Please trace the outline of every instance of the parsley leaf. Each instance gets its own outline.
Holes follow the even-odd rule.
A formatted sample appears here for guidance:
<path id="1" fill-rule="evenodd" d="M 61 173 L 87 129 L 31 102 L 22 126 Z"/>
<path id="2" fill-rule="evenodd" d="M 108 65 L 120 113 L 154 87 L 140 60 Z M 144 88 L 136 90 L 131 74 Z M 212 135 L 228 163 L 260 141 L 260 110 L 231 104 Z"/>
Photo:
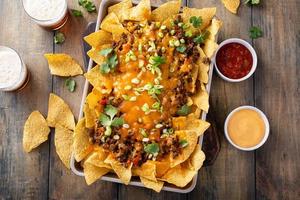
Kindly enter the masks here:
<path id="1" fill-rule="evenodd" d="M 107 61 L 111 68 L 114 69 L 118 63 L 117 55 L 115 52 L 113 55 L 109 57 Z"/>
<path id="2" fill-rule="evenodd" d="M 196 16 L 192 16 L 189 20 L 189 22 L 194 26 L 192 27 L 199 28 L 201 26 L 203 21 L 201 16 L 197 17 Z"/>
<path id="3" fill-rule="evenodd" d="M 208 31 L 204 31 L 206 32 L 200 34 L 193 39 L 194 42 L 198 44 L 200 44 L 204 43 L 205 39 L 206 40 L 210 33 Z"/>
<path id="4" fill-rule="evenodd" d="M 82 17 L 83 15 L 81 11 L 80 10 L 72 9 L 71 8 L 72 15 L 76 17 Z"/>
<path id="5" fill-rule="evenodd" d="M 76 84 L 75 80 L 74 80 L 70 78 L 68 78 L 65 82 L 65 86 L 67 87 L 70 92 L 74 92 L 75 88 L 76 88 Z"/>
<path id="6" fill-rule="evenodd" d="M 111 122 L 110 118 L 106 115 L 102 113 L 101 113 L 99 117 L 99 119 L 100 123 L 104 126 L 110 126 L 111 124 Z"/>
<path id="7" fill-rule="evenodd" d="M 124 119 L 122 118 L 114 118 L 112 122 L 111 123 L 112 126 L 116 127 L 120 126 L 124 124 Z"/>
<path id="8" fill-rule="evenodd" d="M 246 0 L 245 3 L 245 4 L 249 4 L 248 3 L 252 5 L 259 4 L 260 2 L 260 0 Z"/>
<path id="9" fill-rule="evenodd" d="M 263 33 L 261 29 L 258 27 L 255 26 L 251 27 L 249 31 L 250 37 L 250 38 L 255 39 L 260 38 L 258 37 L 262 37 Z"/>
<path id="10" fill-rule="evenodd" d="M 56 32 L 55 36 L 54 37 L 54 43 L 57 44 L 61 44 L 65 41 L 65 37 L 63 33 L 59 32 Z"/>
<path id="11" fill-rule="evenodd" d="M 109 116 L 110 116 L 111 121 L 117 113 L 118 112 L 117 108 L 111 105 L 107 105 L 104 109 L 104 112 Z"/>
<path id="12" fill-rule="evenodd" d="M 184 45 L 182 45 L 178 47 L 177 46 L 176 50 L 181 53 L 184 53 L 186 49 L 186 46 Z"/>
<path id="13" fill-rule="evenodd" d="M 100 54 L 100 55 L 104 56 L 108 56 L 113 50 L 113 48 L 105 48 L 107 49 L 103 49 L 99 52 Z"/>
<path id="14" fill-rule="evenodd" d="M 155 143 L 153 143 L 146 145 L 145 144 L 144 150 L 145 152 L 150 154 L 154 154 L 159 152 L 159 145 L 158 144 L 154 142 Z"/>
<path id="15" fill-rule="evenodd" d="M 183 105 L 178 111 L 177 109 L 177 113 L 176 111 L 177 115 L 184 116 L 188 115 L 191 111 L 191 108 L 187 105 Z"/>
<path id="16" fill-rule="evenodd" d="M 78 0 L 78 4 L 83 7 L 89 12 L 93 12 L 96 11 L 96 7 L 93 2 L 92 2 L 89 0 Z"/>
<path id="17" fill-rule="evenodd" d="M 181 140 L 179 141 L 180 147 L 185 148 L 187 145 L 188 147 L 188 143 L 189 144 L 187 140 Z"/>

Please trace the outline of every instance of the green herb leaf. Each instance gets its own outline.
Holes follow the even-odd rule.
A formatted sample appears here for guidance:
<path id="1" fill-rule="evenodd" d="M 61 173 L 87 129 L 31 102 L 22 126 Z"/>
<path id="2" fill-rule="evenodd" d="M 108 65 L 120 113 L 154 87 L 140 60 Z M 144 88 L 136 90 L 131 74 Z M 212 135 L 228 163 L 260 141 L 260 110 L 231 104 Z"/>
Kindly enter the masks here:
<path id="1" fill-rule="evenodd" d="M 82 17 L 83 15 L 81 11 L 80 10 L 72 9 L 71 8 L 71 12 L 73 16 L 78 17 Z"/>
<path id="2" fill-rule="evenodd" d="M 194 42 L 198 44 L 200 44 L 204 43 L 205 39 L 206 40 L 210 33 L 208 31 L 204 31 L 206 32 L 200 34 L 193 39 Z"/>
<path id="3" fill-rule="evenodd" d="M 186 49 L 185 45 L 182 45 L 178 47 L 177 46 L 176 50 L 181 53 L 184 53 Z"/>
<path id="4" fill-rule="evenodd" d="M 54 43 L 57 44 L 61 44 L 65 41 L 65 37 L 63 33 L 59 32 L 56 32 L 55 36 L 54 37 Z"/>
<path id="5" fill-rule="evenodd" d="M 246 0 L 245 3 L 246 4 L 256 5 L 260 3 L 260 0 Z"/>
<path id="6" fill-rule="evenodd" d="M 112 52 L 113 50 L 113 48 L 105 48 L 107 49 L 102 49 L 99 53 L 101 54 L 99 55 L 106 56 Z"/>
<path id="7" fill-rule="evenodd" d="M 260 38 L 258 37 L 262 37 L 263 33 L 261 29 L 259 27 L 255 26 L 254 26 L 252 27 L 251 27 L 249 31 L 250 37 L 250 38 L 255 39 Z"/>
<path id="8" fill-rule="evenodd" d="M 153 143 L 146 145 L 145 144 L 144 150 L 145 152 L 150 154 L 154 154 L 159 152 L 159 145 L 158 144 L 154 142 L 155 143 Z"/>
<path id="9" fill-rule="evenodd" d="M 111 121 L 109 117 L 102 113 L 101 113 L 99 117 L 99 120 L 102 125 L 106 127 L 111 125 Z"/>
<path id="10" fill-rule="evenodd" d="M 100 67 L 100 71 L 102 74 L 106 74 L 110 72 L 110 68 L 108 63 L 103 63 L 98 67 Z"/>
<path id="11" fill-rule="evenodd" d="M 82 6 L 88 1 L 86 0 L 78 0 L 78 4 L 81 6 Z"/>
<path id="12" fill-rule="evenodd" d="M 149 63 L 154 66 L 158 66 L 165 63 L 165 58 L 160 56 L 151 56 L 149 60 Z"/>
<path id="13" fill-rule="evenodd" d="M 178 114 L 176 115 L 184 116 L 188 115 L 191 111 L 191 108 L 187 105 L 183 105 L 176 113 Z"/>
<path id="14" fill-rule="evenodd" d="M 107 61 L 111 68 L 113 69 L 117 66 L 118 62 L 117 55 L 115 52 L 113 55 L 109 57 Z"/>
<path id="15" fill-rule="evenodd" d="M 140 128 L 139 131 L 143 137 L 147 138 L 148 136 L 148 134 L 147 134 L 145 129 L 144 128 Z"/>
<path id="16" fill-rule="evenodd" d="M 188 143 L 189 144 L 187 140 L 181 140 L 179 141 L 180 147 L 185 148 L 187 145 L 188 147 Z"/>
<path id="17" fill-rule="evenodd" d="M 201 26 L 203 21 L 201 16 L 197 17 L 196 16 L 192 16 L 189 21 L 193 26 L 193 27 L 198 28 Z"/>
<path id="18" fill-rule="evenodd" d="M 104 109 L 104 111 L 108 116 L 109 114 L 111 121 L 114 117 L 118 112 L 117 108 L 111 105 L 107 105 Z"/>
<path id="19" fill-rule="evenodd" d="M 93 2 L 88 1 L 84 6 L 85 7 L 87 11 L 91 13 L 91 12 L 95 12 L 96 11 L 96 7 Z"/>
<path id="20" fill-rule="evenodd" d="M 112 126 L 116 127 L 120 126 L 124 124 L 124 119 L 120 117 L 121 118 L 114 118 L 111 124 Z"/>
<path id="21" fill-rule="evenodd" d="M 65 82 L 65 86 L 67 87 L 70 92 L 74 92 L 75 88 L 76 88 L 76 84 L 75 80 L 74 80 L 70 78 L 68 78 Z"/>

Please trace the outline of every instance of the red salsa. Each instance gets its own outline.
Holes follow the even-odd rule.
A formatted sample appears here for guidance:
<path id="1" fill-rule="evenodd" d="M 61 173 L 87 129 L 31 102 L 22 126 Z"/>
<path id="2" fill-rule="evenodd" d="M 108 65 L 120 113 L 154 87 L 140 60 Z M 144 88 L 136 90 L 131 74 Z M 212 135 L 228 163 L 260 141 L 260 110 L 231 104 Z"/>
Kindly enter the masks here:
<path id="1" fill-rule="evenodd" d="M 223 75 L 229 78 L 234 79 L 238 79 L 242 78 L 247 75 L 250 71 L 252 67 L 253 62 L 253 58 L 251 53 L 244 45 L 237 43 L 229 43 L 220 48 L 216 56 L 216 63 L 219 70 Z"/>

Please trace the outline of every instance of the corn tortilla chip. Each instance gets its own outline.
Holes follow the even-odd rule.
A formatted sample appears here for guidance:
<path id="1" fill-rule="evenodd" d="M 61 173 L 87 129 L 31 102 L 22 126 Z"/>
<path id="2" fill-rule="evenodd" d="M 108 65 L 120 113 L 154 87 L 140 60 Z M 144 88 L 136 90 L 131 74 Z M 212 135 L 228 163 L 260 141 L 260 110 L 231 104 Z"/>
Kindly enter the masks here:
<path id="1" fill-rule="evenodd" d="M 94 48 L 98 48 L 103 45 L 106 44 L 111 43 L 112 41 L 112 34 L 103 30 L 99 30 L 97 31 L 92 33 L 85 37 L 84 38 L 84 39 L 88 44 Z"/>
<path id="2" fill-rule="evenodd" d="M 130 8 L 127 15 L 125 17 L 124 15 L 124 20 L 138 21 L 142 21 L 150 19 L 151 13 L 151 7 L 150 0 L 141 0 L 138 4 L 137 6 Z"/>
<path id="3" fill-rule="evenodd" d="M 92 164 L 88 163 L 84 163 L 83 167 L 84 169 L 84 175 L 87 185 L 90 185 L 99 179 L 104 175 L 108 173 L 110 170 L 111 169 L 100 167 L 98 167 Z"/>
<path id="4" fill-rule="evenodd" d="M 29 116 L 24 125 L 23 136 L 23 147 L 24 151 L 28 153 L 29 152 L 47 140 L 50 130 L 45 119 L 39 111 L 33 111 Z"/>
<path id="5" fill-rule="evenodd" d="M 83 119 L 80 119 L 75 128 L 73 140 L 73 153 L 76 161 L 79 162 L 85 158 L 89 153 L 93 151 L 93 145 L 90 143 L 89 138 L 89 131 L 85 126 L 85 118 L 81 118 Z"/>
<path id="6" fill-rule="evenodd" d="M 69 169 L 70 169 L 70 162 L 72 151 L 73 133 L 73 131 L 67 129 L 59 125 L 55 127 L 55 139 L 54 137 L 55 143 L 56 151 L 59 157 L 65 166 Z"/>
<path id="7" fill-rule="evenodd" d="M 209 31 L 210 35 L 209 33 L 208 39 L 213 40 L 211 41 L 216 41 L 216 37 L 222 25 L 222 21 L 217 19 L 213 18 L 211 24 L 206 30 Z"/>
<path id="8" fill-rule="evenodd" d="M 206 55 L 208 58 L 212 58 L 213 54 L 214 56 L 215 51 L 218 47 L 218 44 L 212 40 L 208 39 L 206 41 L 205 39 L 203 50 Z"/>
<path id="9" fill-rule="evenodd" d="M 200 55 L 200 57 L 197 62 L 196 64 L 199 66 L 199 70 L 198 79 L 199 80 L 203 83 L 208 83 L 208 74 L 210 66 L 210 60 L 205 54 L 203 50 L 199 47 L 197 47 L 198 51 Z"/>
<path id="10" fill-rule="evenodd" d="M 132 173 L 135 175 L 146 178 L 150 180 L 155 182 L 157 181 L 156 178 L 156 166 L 154 162 L 149 160 L 142 165 L 142 166 L 135 168 L 132 169 Z"/>
<path id="11" fill-rule="evenodd" d="M 86 120 L 85 124 L 86 122 L 86 127 L 89 128 L 93 128 L 95 125 L 97 117 L 97 115 L 95 111 L 96 110 L 90 109 L 89 105 L 85 104 L 84 107 L 84 111 L 83 109 L 85 120 Z"/>
<path id="12" fill-rule="evenodd" d="M 163 181 L 156 181 L 156 182 L 143 177 L 140 177 L 141 182 L 142 182 L 145 187 L 153 190 L 159 193 L 163 187 L 164 183 Z"/>
<path id="13" fill-rule="evenodd" d="M 208 91 L 202 90 L 201 90 L 198 92 L 193 96 L 192 97 L 194 104 L 195 105 L 200 109 L 206 112 L 208 112 L 209 108 L 209 96 L 207 92 Z"/>
<path id="14" fill-rule="evenodd" d="M 83 72 L 81 66 L 70 56 L 66 54 L 44 54 L 45 58 L 47 59 L 49 68 L 52 75 L 65 76 L 74 76 L 78 75 L 83 74 Z"/>
<path id="15" fill-rule="evenodd" d="M 162 22 L 176 14 L 178 14 L 180 9 L 181 3 L 181 1 L 179 0 L 177 1 L 170 1 L 163 4 L 154 10 L 152 11 L 151 16 L 151 20 L 153 21 L 157 21 Z"/>
<path id="16" fill-rule="evenodd" d="M 126 17 L 126 15 L 128 15 L 130 7 L 131 9 L 133 5 L 131 0 L 124 0 L 119 3 L 109 7 L 108 10 L 109 13 L 113 12 L 117 15 L 118 19 L 122 22 Z"/>
<path id="17" fill-rule="evenodd" d="M 202 30 L 204 29 L 210 24 L 212 19 L 215 15 L 216 13 L 216 9 L 215 7 L 209 8 L 198 9 L 194 8 L 190 8 L 184 7 L 186 8 L 183 8 L 182 16 L 184 23 L 189 23 L 189 21 L 192 16 L 201 17 L 202 19 L 202 23 L 200 27 L 196 29 L 198 29 Z M 192 25 L 191 28 L 190 26 L 191 30 L 195 30 L 195 29 Z"/>
<path id="18" fill-rule="evenodd" d="M 132 166 L 132 164 L 128 167 L 127 168 L 113 157 L 111 153 L 106 159 L 104 162 L 111 165 L 112 168 L 117 175 L 124 184 L 127 185 L 129 184 L 132 174 L 131 170 Z"/>
<path id="19" fill-rule="evenodd" d="M 191 130 L 196 132 L 198 137 L 200 136 L 209 128 L 210 124 L 210 123 L 207 122 L 199 119 L 194 118 L 194 116 L 190 116 L 186 117 L 182 116 L 184 117 L 178 117 L 172 118 L 172 123 L 175 130 Z"/>
<path id="20" fill-rule="evenodd" d="M 127 31 L 120 22 L 117 16 L 114 12 L 111 12 L 105 17 L 100 26 L 101 28 L 102 29 L 113 34 L 114 35 L 119 36 L 123 33 L 126 33 Z"/>
<path id="21" fill-rule="evenodd" d="M 155 161 L 156 169 L 156 177 L 161 177 L 170 169 L 170 165 L 169 161 L 163 160 L 161 161 Z"/>
<path id="22" fill-rule="evenodd" d="M 104 44 L 100 46 L 99 47 L 90 49 L 87 53 L 88 56 L 95 62 L 100 65 L 103 64 L 103 63 L 106 59 L 106 57 L 105 57 L 101 55 L 100 56 L 100 51 L 103 49 L 110 48 L 111 46 L 111 44 Z"/>
<path id="23" fill-rule="evenodd" d="M 63 99 L 62 99 L 58 96 L 52 93 L 50 93 L 48 107 L 48 112 L 47 121 L 49 126 L 52 127 L 56 127 L 57 124 L 62 126 L 68 129 L 73 130 L 74 130 L 75 126 L 75 122 L 74 117 L 71 111 L 69 106 L 65 103 Z"/>
<path id="24" fill-rule="evenodd" d="M 239 6 L 240 4 L 240 0 L 221 0 L 227 10 L 229 10 L 231 13 L 236 14 Z"/>
<path id="25" fill-rule="evenodd" d="M 84 75 L 85 77 L 91 84 L 95 88 L 103 94 L 108 94 L 112 91 L 113 83 L 111 77 L 110 79 L 110 75 L 105 75 L 107 76 L 102 75 L 99 69 L 99 66 L 97 65 L 89 71 Z"/>
<path id="26" fill-rule="evenodd" d="M 85 161 L 85 163 L 88 163 L 98 167 L 103 168 L 111 169 L 111 166 L 109 164 L 105 163 L 104 164 L 104 160 L 107 158 L 108 154 L 109 153 L 106 153 L 102 147 L 97 147 L 88 157 Z"/>

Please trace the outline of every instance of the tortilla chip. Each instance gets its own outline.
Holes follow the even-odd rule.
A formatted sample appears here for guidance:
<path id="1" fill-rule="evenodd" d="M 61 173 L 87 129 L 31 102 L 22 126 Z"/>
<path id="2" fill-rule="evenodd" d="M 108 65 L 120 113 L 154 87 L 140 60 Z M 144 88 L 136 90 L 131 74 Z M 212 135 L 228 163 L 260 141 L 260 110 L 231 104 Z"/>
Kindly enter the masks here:
<path id="1" fill-rule="evenodd" d="M 103 94 L 108 94 L 112 91 L 113 83 L 111 77 L 110 79 L 110 75 L 105 75 L 105 76 L 101 74 L 100 70 L 98 65 L 97 65 L 89 71 L 85 74 L 84 73 L 85 78 L 89 81 L 91 85 Z"/>
<path id="2" fill-rule="evenodd" d="M 23 136 L 23 147 L 24 151 L 28 153 L 29 152 L 47 140 L 50 130 L 45 119 L 39 111 L 33 111 L 29 116 L 24 125 Z"/>
<path id="3" fill-rule="evenodd" d="M 150 19 L 151 13 L 151 7 L 150 0 L 141 0 L 138 4 L 137 6 L 130 8 L 127 15 L 125 17 L 124 15 L 124 20 L 141 21 L 147 20 Z"/>
<path id="4" fill-rule="evenodd" d="M 94 48 L 98 48 L 103 45 L 106 44 L 111 43 L 112 41 L 112 34 L 103 30 L 99 30 L 97 31 L 92 33 L 85 37 L 84 38 L 84 39 L 88 44 Z"/>
<path id="5" fill-rule="evenodd" d="M 123 33 L 126 33 L 127 31 L 123 26 L 119 20 L 117 16 L 114 12 L 111 12 L 105 17 L 100 26 L 101 28 L 102 29 L 113 34 L 114 37 L 114 35 L 119 36 Z"/>
<path id="6" fill-rule="evenodd" d="M 87 121 L 85 121 L 87 129 L 88 128 L 93 128 L 95 125 L 97 119 L 97 115 L 95 111 L 96 110 L 90 109 L 89 105 L 85 104 L 84 107 L 84 111 L 83 109 L 85 120 Z"/>
<path id="7" fill-rule="evenodd" d="M 215 52 L 218 47 L 218 44 L 212 40 L 208 39 L 206 41 L 205 39 L 203 50 L 206 55 L 208 58 L 212 58 L 212 56 L 213 56 Z"/>
<path id="8" fill-rule="evenodd" d="M 210 123 L 207 122 L 199 119 L 194 118 L 194 116 L 192 117 L 187 117 L 181 116 L 183 117 L 178 117 L 172 118 L 172 124 L 176 131 L 177 130 L 191 130 L 196 132 L 198 137 L 200 136 L 209 128 L 210 124 Z"/>
<path id="9" fill-rule="evenodd" d="M 142 165 L 143 166 L 137 167 L 132 169 L 133 174 L 141 177 L 147 178 L 149 180 L 157 182 L 156 177 L 156 166 L 154 162 L 149 160 Z"/>
<path id="10" fill-rule="evenodd" d="M 83 119 L 80 119 L 75 128 L 73 140 L 73 153 L 76 161 L 79 162 L 85 158 L 89 153 L 93 151 L 93 145 L 90 143 L 89 138 L 89 131 L 85 126 L 85 118 L 81 118 Z"/>
<path id="11" fill-rule="evenodd" d="M 124 164 L 122 164 L 113 157 L 111 153 L 106 159 L 104 162 L 105 163 L 110 164 L 112 168 L 117 175 L 124 184 L 127 185 L 129 184 L 132 174 L 131 170 L 132 166 L 132 164 L 128 167 L 127 168 L 122 165 Z"/>
<path id="12" fill-rule="evenodd" d="M 171 168 L 176 166 L 182 163 L 186 160 L 187 160 L 194 150 L 197 143 L 198 139 L 197 135 L 195 131 L 183 130 L 179 130 L 181 131 L 175 131 L 175 135 L 179 136 L 179 139 L 182 140 L 184 139 L 185 140 L 189 143 L 188 144 L 184 149 L 183 147 L 182 152 L 176 157 L 174 159 L 172 155 L 170 155 L 170 166 Z"/>
<path id="13" fill-rule="evenodd" d="M 199 66 L 198 80 L 199 80 L 203 83 L 208 83 L 208 78 L 209 80 L 208 74 L 210 66 L 210 60 L 205 54 L 203 50 L 199 47 L 197 47 L 198 51 L 200 55 L 200 57 L 197 62 L 196 64 Z"/>
<path id="14" fill-rule="evenodd" d="M 126 17 L 126 15 L 128 15 L 130 7 L 131 9 L 133 5 L 132 6 L 132 1 L 130 0 L 124 0 L 119 3 L 109 7 L 108 9 L 108 13 L 114 12 L 117 16 L 120 21 L 123 22 Z"/>
<path id="15" fill-rule="evenodd" d="M 184 7 L 182 13 L 183 22 L 185 23 L 189 23 L 190 18 L 193 16 L 199 17 L 199 15 L 202 19 L 202 23 L 200 27 L 196 29 L 202 30 L 206 28 L 211 22 L 212 18 L 214 17 L 216 13 L 216 9 L 215 7 L 209 8 L 198 9 L 194 8 L 190 8 Z M 197 30 L 192 26 L 190 26 L 191 30 Z"/>
<path id="16" fill-rule="evenodd" d="M 103 49 L 110 48 L 111 46 L 111 44 L 106 44 L 99 46 L 100 47 L 90 49 L 87 53 L 88 56 L 95 62 L 99 65 L 103 64 L 103 62 L 105 62 L 107 58 L 101 55 L 100 56 L 100 51 Z"/>
<path id="17" fill-rule="evenodd" d="M 49 68 L 52 75 L 65 76 L 74 76 L 78 75 L 83 74 L 83 71 L 80 65 L 70 56 L 66 54 L 44 54 L 45 58 L 47 59 Z"/>
<path id="18" fill-rule="evenodd" d="M 170 169 L 170 165 L 169 161 L 164 161 L 164 160 L 162 161 L 155 161 L 156 169 L 156 177 L 161 177 Z"/>
<path id="19" fill-rule="evenodd" d="M 164 183 L 163 181 L 158 181 L 156 182 L 143 177 L 140 177 L 141 182 L 142 182 L 145 187 L 153 190 L 159 193 L 163 187 Z"/>
<path id="20" fill-rule="evenodd" d="M 192 95 L 192 99 L 194 103 L 194 105 L 195 105 L 200 109 L 206 112 L 208 112 L 209 106 L 209 96 L 206 90 L 201 90 L 198 92 L 193 96 Z"/>
<path id="21" fill-rule="evenodd" d="M 108 173 L 111 170 L 107 168 L 98 167 L 92 164 L 88 163 L 84 163 L 83 169 L 84 173 L 84 175 L 87 185 L 90 185 L 99 179 L 104 175 Z"/>
<path id="22" fill-rule="evenodd" d="M 65 166 L 69 169 L 70 169 L 70 162 L 72 151 L 73 133 L 74 132 L 63 127 L 58 125 L 55 129 L 55 143 L 56 151 L 59 157 Z"/>
<path id="23" fill-rule="evenodd" d="M 194 171 L 198 171 L 201 167 L 202 166 L 205 159 L 205 155 L 203 151 L 202 151 L 200 146 L 198 145 L 197 145 L 194 151 L 186 162 L 184 163 L 187 168 Z"/>
<path id="24" fill-rule="evenodd" d="M 192 80 L 190 84 L 191 85 L 188 89 L 189 92 L 194 93 L 196 89 L 196 83 L 199 72 L 199 65 L 194 65 L 191 72 L 191 76 Z"/>
<path id="25" fill-rule="evenodd" d="M 105 163 L 104 164 L 104 160 L 107 158 L 108 154 L 109 153 L 106 153 L 102 147 L 97 147 L 89 156 L 85 161 L 85 163 L 88 163 L 100 168 L 104 168 L 111 169 L 111 166 L 109 164 Z"/>
<path id="26" fill-rule="evenodd" d="M 62 99 L 58 96 L 52 93 L 50 93 L 48 107 L 48 112 L 47 121 L 49 126 L 52 127 L 56 127 L 56 125 L 60 125 L 68 129 L 73 130 L 74 130 L 75 126 L 75 122 L 74 117 L 70 108 L 64 101 L 63 99 Z"/>
<path id="27" fill-rule="evenodd" d="M 240 4 L 240 0 L 222 0 L 222 2 L 227 10 L 228 10 L 232 13 L 236 14 L 239 6 Z"/>
<path id="28" fill-rule="evenodd" d="M 153 21 L 157 21 L 162 22 L 176 14 L 178 14 L 180 10 L 181 4 L 181 0 L 177 0 L 179 1 L 170 1 L 163 4 L 154 10 L 152 11 L 151 16 L 151 20 Z"/>
<path id="29" fill-rule="evenodd" d="M 212 22 L 211 25 L 205 30 L 209 31 L 210 35 L 209 33 L 208 39 L 213 40 L 211 41 L 216 41 L 216 37 L 222 25 L 222 21 L 214 18 L 213 20 L 212 18 Z"/>

